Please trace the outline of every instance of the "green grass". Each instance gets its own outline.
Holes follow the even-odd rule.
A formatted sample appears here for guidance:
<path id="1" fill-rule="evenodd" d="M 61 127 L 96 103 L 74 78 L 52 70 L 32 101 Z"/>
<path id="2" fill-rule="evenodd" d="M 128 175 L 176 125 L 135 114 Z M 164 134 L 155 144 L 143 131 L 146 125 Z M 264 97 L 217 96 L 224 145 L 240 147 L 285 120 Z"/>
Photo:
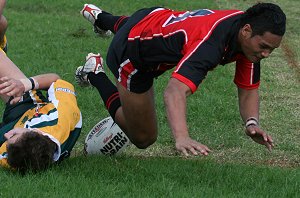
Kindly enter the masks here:
<path id="1" fill-rule="evenodd" d="M 43 174 L 37 175 L 32 175 L 24 177 L 6 172 L 1 177 L 3 181 L 0 196 L 9 198 L 12 194 L 11 189 L 18 188 L 13 192 L 14 197 L 23 197 L 24 194 L 28 197 L 39 197 L 41 192 L 44 197 L 231 197 L 296 197 L 300 196 L 299 188 L 299 171 L 292 169 L 288 169 L 261 167 L 251 167 L 243 165 L 225 164 L 217 164 L 208 160 L 191 160 L 187 162 L 179 158 L 139 158 L 131 157 L 121 158 L 95 157 L 87 159 L 83 157 L 78 157 L 65 162 L 58 167 L 55 167 Z"/>
<path id="2" fill-rule="evenodd" d="M 74 157 L 51 169 L 44 173 L 36 175 L 30 174 L 23 177 L 0 169 L 0 176 L 3 182 L 0 197 L 59 197 L 105 197 L 209 197 L 299 197 L 300 165 L 300 105 L 299 45 L 300 25 L 298 19 L 297 0 L 277 0 L 287 14 L 288 20 L 287 31 L 283 46 L 275 51 L 269 59 L 263 61 L 261 87 L 261 126 L 275 138 L 276 146 L 272 153 L 267 152 L 265 148 L 252 142 L 244 133 L 243 125 L 238 113 L 236 88 L 233 82 L 234 65 L 219 66 L 211 72 L 195 94 L 188 98 L 188 122 L 191 136 L 209 146 L 213 151 L 209 157 L 197 157 L 183 158 L 175 152 L 174 145 L 165 115 L 162 94 L 170 75 L 169 71 L 155 82 L 157 112 L 160 132 L 157 143 L 145 150 L 139 150 L 132 146 L 120 157 L 112 158 L 95 156 L 85 157 L 81 154 L 85 137 L 94 124 L 108 115 L 96 90 L 92 88 L 81 88 L 75 85 L 78 95 L 78 104 L 82 111 L 84 126 L 80 137 L 74 148 Z M 74 84 L 74 72 L 77 66 L 83 64 L 85 56 L 90 52 L 100 52 L 104 56 L 112 38 L 100 38 L 94 35 L 91 25 L 78 13 L 86 1 L 78 0 L 57 0 L 47 1 L 25 0 L 8 1 L 4 13 L 9 22 L 8 36 L 9 48 L 8 56 L 29 76 L 47 72 L 56 72 L 63 78 Z M 160 5 L 179 10 L 205 8 L 232 8 L 245 9 L 255 2 L 238 0 L 213 1 L 151 0 L 153 1 L 111 0 L 109 1 L 89 1 L 114 14 L 130 14 L 140 8 Z"/>

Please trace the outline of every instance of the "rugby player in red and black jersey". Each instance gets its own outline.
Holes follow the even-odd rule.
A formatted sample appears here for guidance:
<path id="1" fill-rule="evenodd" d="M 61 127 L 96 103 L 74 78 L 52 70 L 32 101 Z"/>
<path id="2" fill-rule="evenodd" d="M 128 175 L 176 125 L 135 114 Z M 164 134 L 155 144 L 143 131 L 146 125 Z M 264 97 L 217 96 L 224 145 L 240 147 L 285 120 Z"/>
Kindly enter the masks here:
<path id="1" fill-rule="evenodd" d="M 245 11 L 235 10 L 219 10 L 201 9 L 193 11 L 176 11 L 159 7 L 139 10 L 129 17 L 125 16 L 115 16 L 91 4 L 85 4 L 81 12 L 85 18 L 94 25 L 94 30 L 99 33 L 114 33 L 115 35 L 109 48 L 106 60 L 109 68 L 117 79 L 116 87 L 105 75 L 102 64 L 102 59 L 99 54 L 89 54 L 87 62 L 76 70 L 76 78 L 81 83 L 89 83 L 97 88 L 110 114 L 118 125 L 122 128 L 133 144 L 140 148 L 145 148 L 154 143 L 157 137 L 157 124 L 153 88 L 153 79 L 168 70 L 174 69 L 164 93 L 164 98 L 169 124 L 176 143 L 176 149 L 186 155 L 207 155 L 211 151 L 207 146 L 192 139 L 189 135 L 186 119 L 186 98 L 196 91 L 209 71 L 217 66 L 236 61 L 236 69 L 234 81 L 238 88 L 239 107 L 241 116 L 245 124 L 246 132 L 254 141 L 265 146 L 270 150 L 274 147 L 272 137 L 259 127 L 259 95 L 258 90 L 260 82 L 260 60 L 269 56 L 274 49 L 278 48 L 285 32 L 286 22 L 285 15 L 279 6 L 269 3 L 258 3 Z"/>

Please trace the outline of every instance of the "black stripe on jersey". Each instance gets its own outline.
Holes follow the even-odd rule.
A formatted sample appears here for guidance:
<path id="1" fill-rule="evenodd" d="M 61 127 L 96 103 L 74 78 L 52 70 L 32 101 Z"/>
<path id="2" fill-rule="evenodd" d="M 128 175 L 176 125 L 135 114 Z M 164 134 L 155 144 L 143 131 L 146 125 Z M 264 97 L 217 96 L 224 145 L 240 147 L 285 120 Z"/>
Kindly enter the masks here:
<path id="1" fill-rule="evenodd" d="M 253 79 L 252 85 L 253 84 L 255 84 L 259 82 L 260 80 L 260 62 L 256 63 L 254 63 Z"/>

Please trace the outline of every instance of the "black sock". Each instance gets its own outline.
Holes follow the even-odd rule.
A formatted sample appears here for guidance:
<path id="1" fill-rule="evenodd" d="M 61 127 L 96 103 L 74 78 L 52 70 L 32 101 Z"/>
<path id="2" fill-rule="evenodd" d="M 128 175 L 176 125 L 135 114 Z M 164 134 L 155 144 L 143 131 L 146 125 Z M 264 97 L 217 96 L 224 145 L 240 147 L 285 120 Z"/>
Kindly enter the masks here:
<path id="1" fill-rule="evenodd" d="M 118 91 L 116 87 L 110 80 L 106 75 L 106 74 L 101 72 L 97 74 L 93 73 L 89 73 L 88 76 L 88 78 L 91 84 L 95 87 L 96 87 L 107 109 L 109 113 L 113 119 L 114 121 L 116 112 L 121 105 L 121 104 Z"/>
<path id="2" fill-rule="evenodd" d="M 103 11 L 101 12 L 103 13 L 98 14 L 97 18 L 94 25 L 98 27 L 103 30 L 109 30 L 115 33 L 125 24 L 128 19 L 128 17 L 126 16 L 115 16 L 107 12 Z"/>

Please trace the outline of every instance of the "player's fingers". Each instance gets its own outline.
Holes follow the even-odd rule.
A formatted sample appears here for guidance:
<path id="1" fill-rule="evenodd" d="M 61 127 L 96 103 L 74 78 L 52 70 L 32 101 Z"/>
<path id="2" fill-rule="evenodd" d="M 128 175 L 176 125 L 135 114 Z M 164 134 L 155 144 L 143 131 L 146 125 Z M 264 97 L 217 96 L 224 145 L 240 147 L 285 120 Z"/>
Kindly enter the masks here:
<path id="1" fill-rule="evenodd" d="M 275 143 L 273 142 L 268 143 L 272 146 L 272 149 L 275 145 L 273 144 Z"/>
<path id="2" fill-rule="evenodd" d="M 272 149 L 274 146 L 274 142 L 271 136 L 269 135 L 267 135 L 268 139 L 268 142 L 270 145 Z"/>
<path id="3" fill-rule="evenodd" d="M 0 90 L 3 91 L 1 90 L 7 86 L 4 84 L 5 82 L 1 82 L 0 85 Z"/>
<path id="4" fill-rule="evenodd" d="M 189 150 L 193 155 L 198 155 L 198 152 L 192 147 L 190 147 Z"/>
<path id="5" fill-rule="evenodd" d="M 200 151 L 202 155 L 203 155 L 207 156 L 208 154 L 208 152 L 207 151 L 203 149 L 203 150 Z"/>
<path id="6" fill-rule="evenodd" d="M 17 97 L 13 98 L 10 102 L 10 104 L 15 104 L 19 102 L 21 98 L 20 97 Z"/>
<path id="7" fill-rule="evenodd" d="M 23 95 L 23 92 L 19 89 L 15 87 L 12 87 L 9 92 L 8 90 L 6 93 L 8 96 L 15 96 L 18 97 L 16 96 L 20 97 L 18 96 Z"/>
<path id="8" fill-rule="evenodd" d="M 13 87 L 9 86 L 8 86 L 4 88 L 0 91 L 1 94 L 5 94 L 9 96 L 13 96 L 14 92 L 13 91 Z"/>
<path id="9" fill-rule="evenodd" d="M 1 87 L 2 89 L 7 87 L 11 85 L 11 82 L 7 81 L 5 81 L 1 83 Z"/>
<path id="10" fill-rule="evenodd" d="M 207 146 L 203 145 L 203 146 L 207 152 L 211 152 L 211 151 Z"/>
<path id="11" fill-rule="evenodd" d="M 198 146 L 200 145 L 196 146 L 197 151 L 198 151 L 203 155 L 208 155 L 208 153 L 205 147 L 203 146 Z"/>
<path id="12" fill-rule="evenodd" d="M 272 150 L 272 145 L 267 142 L 264 143 L 264 144 L 271 153 Z"/>
<path id="13" fill-rule="evenodd" d="M 3 81 L 10 79 L 6 76 L 3 77 L 1 77 L 0 80 Z"/>
<path id="14" fill-rule="evenodd" d="M 183 155 L 187 157 L 188 156 L 189 156 L 188 152 L 187 151 L 184 147 L 180 147 L 182 148 L 178 149 Z"/>
<path id="15" fill-rule="evenodd" d="M 259 133 L 262 137 L 265 142 L 268 142 L 268 136 L 265 132 L 259 131 Z"/>
<path id="16" fill-rule="evenodd" d="M 271 136 L 269 135 L 267 135 L 268 139 L 268 143 L 269 142 L 273 144 L 274 142 Z"/>
<path id="17" fill-rule="evenodd" d="M 9 78 L 5 76 L 1 78 L 0 77 L 0 81 L 4 82 L 9 80 Z"/>

